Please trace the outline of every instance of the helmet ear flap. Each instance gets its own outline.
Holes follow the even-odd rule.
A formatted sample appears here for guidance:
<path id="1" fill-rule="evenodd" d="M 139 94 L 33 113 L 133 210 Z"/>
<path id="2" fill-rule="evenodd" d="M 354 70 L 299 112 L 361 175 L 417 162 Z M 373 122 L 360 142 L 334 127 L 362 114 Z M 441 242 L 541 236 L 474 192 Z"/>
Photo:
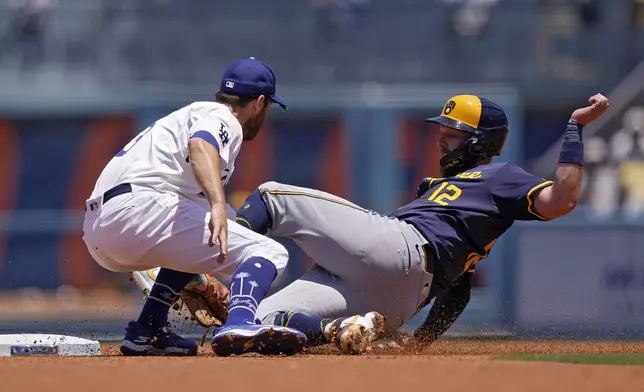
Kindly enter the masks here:
<path id="1" fill-rule="evenodd" d="M 481 155 L 482 152 L 488 149 L 490 145 L 490 141 L 488 140 L 483 140 L 482 141 L 480 137 L 474 137 L 473 139 L 472 137 L 469 147 L 469 152 L 476 155 Z"/>

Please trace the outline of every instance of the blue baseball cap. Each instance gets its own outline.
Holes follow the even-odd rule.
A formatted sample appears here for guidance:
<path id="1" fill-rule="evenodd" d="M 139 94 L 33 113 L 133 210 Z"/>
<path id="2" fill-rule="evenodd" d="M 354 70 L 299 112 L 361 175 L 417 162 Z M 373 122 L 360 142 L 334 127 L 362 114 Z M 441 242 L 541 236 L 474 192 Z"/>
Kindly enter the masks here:
<path id="1" fill-rule="evenodd" d="M 286 103 L 281 98 L 276 95 L 276 79 L 273 70 L 266 64 L 252 57 L 238 60 L 228 66 L 224 72 L 221 82 L 220 90 L 222 91 L 245 96 L 255 96 L 264 95 L 270 98 L 274 102 L 280 105 L 284 110 L 288 110 Z"/>

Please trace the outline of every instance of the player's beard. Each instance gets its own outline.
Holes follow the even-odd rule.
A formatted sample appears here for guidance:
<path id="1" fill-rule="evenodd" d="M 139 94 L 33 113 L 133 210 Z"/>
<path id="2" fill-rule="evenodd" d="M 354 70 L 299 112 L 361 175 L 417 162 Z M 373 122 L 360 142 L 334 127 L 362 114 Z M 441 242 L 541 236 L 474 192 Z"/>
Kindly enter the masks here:
<path id="1" fill-rule="evenodd" d="M 449 149 L 449 146 L 443 144 L 440 148 L 442 155 L 440 161 L 440 167 L 441 175 L 445 178 L 453 176 L 467 169 L 468 163 L 472 162 L 466 162 L 465 156 L 462 151 L 464 147 L 460 146 L 453 149 Z"/>
<path id="2" fill-rule="evenodd" d="M 243 140 L 245 141 L 249 141 L 254 139 L 261 129 L 266 118 L 266 112 L 269 108 L 263 108 L 257 115 L 253 116 L 246 121 L 243 127 L 244 131 Z"/>

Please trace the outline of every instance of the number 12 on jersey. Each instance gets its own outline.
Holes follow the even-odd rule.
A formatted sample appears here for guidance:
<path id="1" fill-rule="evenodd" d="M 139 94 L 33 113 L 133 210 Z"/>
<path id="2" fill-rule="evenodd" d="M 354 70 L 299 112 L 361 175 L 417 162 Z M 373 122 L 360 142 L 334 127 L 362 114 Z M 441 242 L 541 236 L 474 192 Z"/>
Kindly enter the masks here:
<path id="1" fill-rule="evenodd" d="M 451 184 L 448 182 L 444 182 L 429 196 L 428 200 L 444 206 L 448 205 L 450 201 L 454 201 L 460 197 L 462 193 L 461 189 L 455 185 Z"/>

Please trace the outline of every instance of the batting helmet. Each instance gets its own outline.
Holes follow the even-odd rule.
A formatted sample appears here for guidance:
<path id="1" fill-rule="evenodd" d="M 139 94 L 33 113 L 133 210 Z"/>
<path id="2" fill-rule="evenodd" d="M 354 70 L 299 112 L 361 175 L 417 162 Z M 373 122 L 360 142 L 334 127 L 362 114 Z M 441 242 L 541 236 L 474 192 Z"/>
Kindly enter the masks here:
<path id="1" fill-rule="evenodd" d="M 473 167 L 480 161 L 489 157 L 500 155 L 509 131 L 506 114 L 500 106 L 484 98 L 472 95 L 459 95 L 451 98 L 447 101 L 440 116 L 426 119 L 424 121 L 443 125 L 447 127 L 466 132 L 472 134 L 461 145 L 444 155 L 440 161 L 441 169 L 446 176 L 453 175 Z"/>

